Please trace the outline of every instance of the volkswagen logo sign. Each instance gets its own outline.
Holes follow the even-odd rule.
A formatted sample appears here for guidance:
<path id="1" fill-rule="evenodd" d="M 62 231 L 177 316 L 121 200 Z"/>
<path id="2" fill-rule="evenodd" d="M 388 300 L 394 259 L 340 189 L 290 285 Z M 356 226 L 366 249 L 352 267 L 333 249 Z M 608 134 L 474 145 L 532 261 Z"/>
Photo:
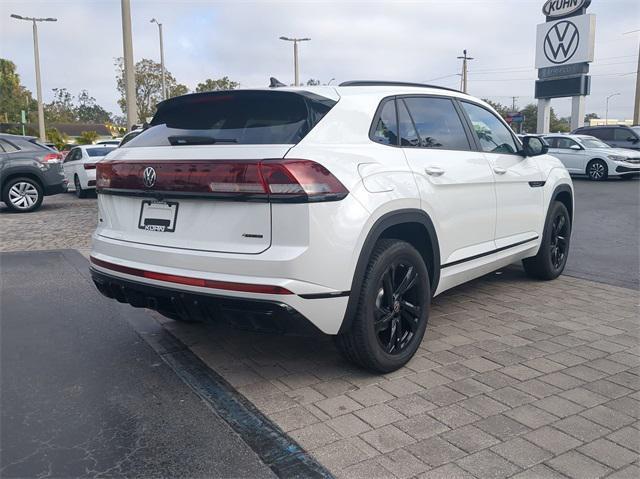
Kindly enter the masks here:
<path id="1" fill-rule="evenodd" d="M 148 188 L 152 188 L 155 185 L 156 181 L 156 172 L 154 168 L 152 167 L 146 167 L 143 172 L 143 182 L 144 186 Z"/>
<path id="2" fill-rule="evenodd" d="M 557 64 L 561 64 L 565 63 L 573 57 L 578 48 L 580 40 L 580 35 L 578 29 L 574 23 L 568 20 L 564 20 L 557 23 L 549 29 L 544 39 L 544 56 L 552 63 Z"/>

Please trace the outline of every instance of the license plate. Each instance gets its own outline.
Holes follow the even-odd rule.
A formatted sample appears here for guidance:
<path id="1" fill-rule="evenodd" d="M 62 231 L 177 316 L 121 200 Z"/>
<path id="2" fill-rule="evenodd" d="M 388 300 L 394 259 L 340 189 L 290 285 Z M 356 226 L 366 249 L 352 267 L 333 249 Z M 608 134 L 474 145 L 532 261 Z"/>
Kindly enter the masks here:
<path id="1" fill-rule="evenodd" d="M 143 230 L 159 232 L 174 232 L 177 218 L 178 202 L 171 202 L 142 200 L 141 210 L 138 227 Z"/>

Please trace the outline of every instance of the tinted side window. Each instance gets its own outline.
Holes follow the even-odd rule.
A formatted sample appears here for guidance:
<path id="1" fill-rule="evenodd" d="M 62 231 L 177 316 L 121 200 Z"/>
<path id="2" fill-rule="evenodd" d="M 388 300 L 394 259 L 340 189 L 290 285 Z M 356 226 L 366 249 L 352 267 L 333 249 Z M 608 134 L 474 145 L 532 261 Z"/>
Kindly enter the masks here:
<path id="1" fill-rule="evenodd" d="M 5 152 L 9 153 L 17 151 L 20 151 L 14 145 L 5 140 L 0 140 L 0 144 L 2 144 L 2 146 Z"/>
<path id="2" fill-rule="evenodd" d="M 412 119 L 403 100 L 398 100 L 398 117 L 400 140 L 400 146 L 414 147 L 419 146 L 419 139 Z"/>
<path id="3" fill-rule="evenodd" d="M 619 141 L 626 141 L 630 138 L 634 137 L 633 133 L 625 128 L 619 128 L 614 130 L 614 140 Z"/>
<path id="4" fill-rule="evenodd" d="M 544 138 L 547 142 L 549 144 L 549 148 L 558 148 L 558 139 L 554 137 L 552 138 Z"/>
<path id="5" fill-rule="evenodd" d="M 469 150 L 470 146 L 461 120 L 451 100 L 446 98 L 409 97 L 404 100 L 414 121 L 419 139 L 419 146 L 425 148 L 432 148 L 458 150 Z"/>
<path id="6" fill-rule="evenodd" d="M 564 149 L 570 149 L 572 145 L 577 145 L 577 143 L 571 139 L 567 138 L 556 138 L 557 144 L 558 146 L 555 148 Z"/>
<path id="7" fill-rule="evenodd" d="M 395 101 L 392 99 L 386 101 L 380 110 L 372 133 L 371 139 L 376 142 L 388 145 L 398 145 L 398 128 L 396 114 Z"/>
<path id="8" fill-rule="evenodd" d="M 510 131 L 493 113 L 479 106 L 465 102 L 461 103 L 469 116 L 479 140 L 483 151 L 491 153 L 510 154 L 517 154 L 518 148 Z"/>
<path id="9" fill-rule="evenodd" d="M 600 139 L 605 141 L 614 139 L 614 129 L 612 128 L 597 128 L 599 129 L 594 129 L 587 133 L 588 134 L 596 137 Z"/>

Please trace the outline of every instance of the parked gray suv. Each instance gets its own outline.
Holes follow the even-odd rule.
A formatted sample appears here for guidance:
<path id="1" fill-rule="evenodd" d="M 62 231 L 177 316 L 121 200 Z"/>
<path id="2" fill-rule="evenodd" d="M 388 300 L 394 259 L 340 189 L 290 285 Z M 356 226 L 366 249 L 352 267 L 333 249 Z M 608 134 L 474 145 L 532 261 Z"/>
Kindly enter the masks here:
<path id="1" fill-rule="evenodd" d="M 573 131 L 572 134 L 587 135 L 594 136 L 614 148 L 622 148 L 640 150 L 640 126 L 612 125 L 607 126 L 602 126 L 580 127 Z"/>
<path id="2" fill-rule="evenodd" d="M 12 210 L 19 212 L 31 212 L 39 208 L 45 196 L 66 192 L 67 188 L 67 181 L 63 171 L 61 154 L 39 143 L 36 138 L 5 134 L 0 134 L 0 186 L 1 200 Z"/>

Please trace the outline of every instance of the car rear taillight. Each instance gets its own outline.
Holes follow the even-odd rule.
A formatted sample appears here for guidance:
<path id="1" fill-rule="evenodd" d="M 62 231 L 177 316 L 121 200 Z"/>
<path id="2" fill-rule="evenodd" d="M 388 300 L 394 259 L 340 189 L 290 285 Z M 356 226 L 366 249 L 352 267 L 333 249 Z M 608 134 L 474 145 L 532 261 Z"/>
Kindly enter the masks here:
<path id="1" fill-rule="evenodd" d="M 43 163 L 56 163 L 62 161 L 63 157 L 60 153 L 49 153 L 45 155 L 44 155 L 41 161 Z"/>
<path id="2" fill-rule="evenodd" d="M 97 191 L 145 192 L 163 194 L 177 193 L 181 195 L 190 194 L 238 200 L 245 199 L 291 202 L 337 201 L 346 197 L 348 191 L 342 183 L 322 165 L 310 160 L 288 159 L 277 160 L 233 161 L 218 160 L 212 161 L 207 160 L 148 162 L 102 161 L 97 164 Z"/>
<path id="3" fill-rule="evenodd" d="M 89 170 L 96 169 L 96 165 L 95 163 L 91 164 L 90 163 L 86 163 L 83 165 L 85 170 Z"/>

